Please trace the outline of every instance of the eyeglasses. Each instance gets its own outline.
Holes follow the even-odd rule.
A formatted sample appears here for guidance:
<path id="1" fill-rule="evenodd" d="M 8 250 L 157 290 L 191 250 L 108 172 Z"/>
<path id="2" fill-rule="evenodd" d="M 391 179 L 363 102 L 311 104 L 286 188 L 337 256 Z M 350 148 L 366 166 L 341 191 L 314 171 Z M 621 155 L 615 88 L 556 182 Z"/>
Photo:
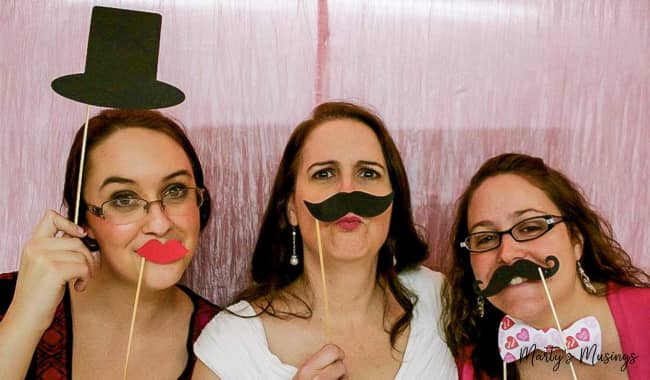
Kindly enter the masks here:
<path id="1" fill-rule="evenodd" d="M 121 196 L 103 203 L 99 206 L 87 204 L 88 210 L 93 214 L 106 220 L 110 223 L 118 225 L 130 224 L 138 221 L 145 217 L 149 210 L 152 204 L 159 202 L 163 211 L 169 216 L 182 216 L 190 214 L 203 204 L 204 200 L 204 189 L 176 185 L 164 191 L 160 199 L 149 201 L 129 195 Z"/>
<path id="2" fill-rule="evenodd" d="M 479 253 L 498 248 L 501 244 L 503 234 L 510 234 L 515 241 L 520 242 L 524 242 L 536 239 L 544 235 L 556 225 L 565 221 L 562 217 L 550 215 L 544 215 L 526 219 L 519 222 L 506 231 L 486 231 L 469 234 L 460 244 L 460 247 L 466 249 L 472 253 Z"/>

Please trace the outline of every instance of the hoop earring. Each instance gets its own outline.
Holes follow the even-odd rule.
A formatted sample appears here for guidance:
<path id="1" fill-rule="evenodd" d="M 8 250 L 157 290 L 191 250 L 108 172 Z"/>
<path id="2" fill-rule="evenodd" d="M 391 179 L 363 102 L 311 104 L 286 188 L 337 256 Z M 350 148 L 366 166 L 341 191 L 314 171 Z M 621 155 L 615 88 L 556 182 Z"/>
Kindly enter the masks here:
<path id="1" fill-rule="evenodd" d="M 586 289 L 588 293 L 592 294 L 596 294 L 598 292 L 597 291 L 592 284 L 590 279 L 585 272 L 581 265 L 580 261 L 577 261 L 577 268 L 578 274 L 580 278 L 584 288 Z"/>
<path id="2" fill-rule="evenodd" d="M 296 249 L 296 227 L 292 225 L 292 254 L 289 262 L 291 266 L 296 266 L 299 264 L 299 260 L 297 256 Z"/>
<path id="3" fill-rule="evenodd" d="M 482 296 L 478 296 L 477 299 L 477 306 L 476 311 L 480 319 L 482 319 L 484 316 L 485 309 L 484 308 L 484 299 Z"/>

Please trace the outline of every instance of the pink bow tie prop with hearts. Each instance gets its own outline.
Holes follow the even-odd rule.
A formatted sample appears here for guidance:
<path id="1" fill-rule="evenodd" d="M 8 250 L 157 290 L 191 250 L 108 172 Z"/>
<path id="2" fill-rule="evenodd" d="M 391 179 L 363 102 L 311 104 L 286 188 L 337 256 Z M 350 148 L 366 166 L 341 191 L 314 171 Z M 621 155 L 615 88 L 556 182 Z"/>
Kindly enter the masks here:
<path id="1" fill-rule="evenodd" d="M 500 322 L 498 334 L 498 345 L 500 354 L 505 363 L 511 363 L 538 350 L 549 352 L 559 349 L 564 350 L 562 342 L 562 335 L 566 336 L 566 343 L 567 353 L 578 360 L 586 364 L 595 365 L 601 353 L 601 348 L 602 333 L 597 319 L 591 315 L 578 320 L 560 334 L 558 330 L 554 328 L 537 329 L 506 314 Z"/>

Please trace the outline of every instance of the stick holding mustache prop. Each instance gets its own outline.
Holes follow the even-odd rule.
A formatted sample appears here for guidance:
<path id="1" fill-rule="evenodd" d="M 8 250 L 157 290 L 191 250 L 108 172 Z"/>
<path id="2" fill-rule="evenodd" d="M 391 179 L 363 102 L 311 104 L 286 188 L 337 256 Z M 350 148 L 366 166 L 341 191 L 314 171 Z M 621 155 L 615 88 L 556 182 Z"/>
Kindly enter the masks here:
<path id="1" fill-rule="evenodd" d="M 473 285 L 474 290 L 477 295 L 485 297 L 490 297 L 498 293 L 511 283 L 512 278 L 519 277 L 531 280 L 538 280 L 538 269 L 542 271 L 544 277 L 548 278 L 554 275 L 559 270 L 559 260 L 554 256 L 548 256 L 545 260 L 546 264 L 552 261 L 553 265 L 547 268 L 541 266 L 531 261 L 524 259 L 520 259 L 510 266 L 506 265 L 498 267 L 490 279 L 486 288 L 482 290 L 479 288 L 483 281 L 476 280 Z"/>
<path id="2" fill-rule="evenodd" d="M 498 268 L 492 276 L 486 288 L 482 290 L 480 288 L 482 281 L 476 280 L 473 285 L 475 293 L 486 298 L 495 295 L 508 286 L 513 278 L 519 277 L 531 280 L 541 279 L 553 315 L 557 326 L 558 331 L 563 332 L 558 318 L 546 283 L 546 279 L 554 275 L 559 269 L 559 260 L 554 256 L 548 256 L 545 260 L 546 263 L 552 263 L 553 265 L 546 268 L 526 259 L 519 260 L 510 266 L 505 265 Z M 569 360 L 569 365 L 574 380 L 578 380 L 571 360 Z M 507 366 L 505 360 L 503 363 L 503 374 L 505 380 L 507 377 Z M 566 342 L 563 336 L 563 342 Z M 565 346 L 565 353 L 567 351 Z"/>
<path id="3" fill-rule="evenodd" d="M 329 222 L 333 222 L 350 213 L 363 217 L 373 217 L 379 215 L 388 209 L 393 200 L 393 194 L 392 192 L 385 196 L 377 196 L 358 191 L 348 193 L 340 192 L 319 203 L 304 202 L 309 211 L 315 219 L 316 233 L 319 256 L 321 276 L 325 309 L 325 314 L 326 334 L 328 343 L 332 343 L 331 321 L 324 263 L 320 233 L 320 226 L 319 221 Z"/>
<path id="4" fill-rule="evenodd" d="M 551 297 L 542 269 L 538 267 L 538 274 L 541 280 L 552 312 L 556 325 L 559 332 L 562 337 L 562 341 L 564 346 L 564 351 L 568 352 L 566 345 L 566 339 L 565 337 Z M 572 373 L 573 380 L 577 380 L 577 376 L 571 358 L 568 359 L 569 366 Z"/>

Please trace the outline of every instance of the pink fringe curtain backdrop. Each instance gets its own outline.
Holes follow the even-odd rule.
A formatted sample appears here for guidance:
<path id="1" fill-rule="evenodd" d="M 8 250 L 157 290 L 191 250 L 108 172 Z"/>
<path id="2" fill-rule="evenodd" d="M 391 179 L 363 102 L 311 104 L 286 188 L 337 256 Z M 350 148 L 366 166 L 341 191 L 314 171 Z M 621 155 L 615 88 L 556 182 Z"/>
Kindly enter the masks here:
<path id="1" fill-rule="evenodd" d="M 187 102 L 166 111 L 184 123 L 202 158 L 214 200 L 214 216 L 184 282 L 211 299 L 222 303 L 248 282 L 246 272 L 258 225 L 284 143 L 292 129 L 319 100 L 348 99 L 372 106 L 385 119 L 403 155 L 411 183 L 415 217 L 433 247 L 429 266 L 442 268 L 447 254 L 446 240 L 454 200 L 478 166 L 490 156 L 509 150 L 539 155 L 581 184 L 593 204 L 611 221 L 619 239 L 637 265 L 650 270 L 650 186 L 650 137 L 650 2 L 642 0 L 567 1 L 561 0 L 478 1 L 474 0 L 334 0 L 102 1 L 8 1 L 0 3 L 0 190 L 0 271 L 17 270 L 21 248 L 46 208 L 60 209 L 65 157 L 75 130 L 84 122 L 85 106 L 57 96 L 48 85 L 56 76 L 83 71 L 91 6 L 104 5 L 160 12 L 164 15 L 158 78 L 177 85 L 187 93 Z"/>

